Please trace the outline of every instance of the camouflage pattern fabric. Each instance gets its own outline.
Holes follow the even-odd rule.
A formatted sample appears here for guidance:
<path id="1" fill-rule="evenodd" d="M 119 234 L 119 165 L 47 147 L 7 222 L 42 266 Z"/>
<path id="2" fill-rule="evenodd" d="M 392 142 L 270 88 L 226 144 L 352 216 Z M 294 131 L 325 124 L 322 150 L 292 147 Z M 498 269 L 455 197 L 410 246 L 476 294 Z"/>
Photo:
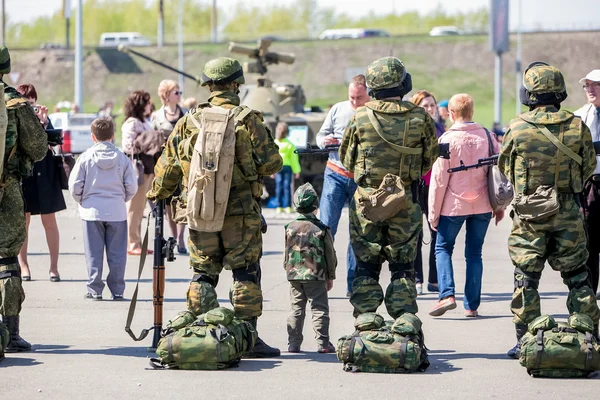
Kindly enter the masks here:
<path id="1" fill-rule="evenodd" d="M 243 75 L 231 79 L 234 74 L 238 74 L 243 71 L 241 64 L 235 59 L 227 57 L 223 57 L 214 59 L 207 62 L 204 67 L 201 86 L 205 86 L 211 83 L 216 82 L 222 83 L 229 82 L 236 82 L 240 84 L 244 84 L 245 80 Z"/>
<path id="2" fill-rule="evenodd" d="M 282 161 L 278 149 L 259 112 L 251 111 L 236 128 L 236 161 L 234 167 L 230 193 L 222 231 L 213 233 L 190 230 L 189 244 L 190 254 L 190 264 L 195 273 L 209 277 L 215 282 L 222 269 L 241 270 L 258 263 L 262 244 L 260 206 L 256 199 L 262 194 L 261 176 L 274 174 L 282 167 Z M 152 189 L 147 196 L 151 199 L 163 199 L 171 196 L 181 182 L 183 191 L 178 200 L 179 207 L 186 207 L 187 188 L 191 157 L 180 144 L 183 140 L 198 134 L 198 128 L 189 120 L 190 114 L 201 121 L 203 109 L 212 105 L 230 109 L 239 106 L 240 99 L 235 93 L 216 91 L 211 93 L 208 103 L 204 103 L 191 110 L 179 120 L 164 147 L 163 152 L 155 167 L 155 176 Z M 247 318 L 260 315 L 262 308 L 262 297 L 259 286 L 251 282 L 235 282 L 230 294 L 237 313 Z M 188 306 L 191 312 L 200 312 L 215 305 L 213 295 L 202 289 L 192 282 L 188 291 Z"/>
<path id="3" fill-rule="evenodd" d="M 554 270 L 560 271 L 569 290 L 567 305 L 568 311 L 586 313 L 597 325 L 600 318 L 600 313 L 594 294 L 589 285 L 588 274 L 585 267 L 588 256 L 583 221 L 577 197 L 582 190 L 583 181 L 588 179 L 595 169 L 596 161 L 589 130 L 578 117 L 567 111 L 559 111 L 554 107 L 548 105 L 523 114 L 511 122 L 503 142 L 498 163 L 500 170 L 512 183 L 517 194 L 532 194 L 539 185 L 555 185 L 554 177 L 557 149 L 538 129 L 522 120 L 545 125 L 551 133 L 558 136 L 561 123 L 564 130 L 563 143 L 583 158 L 582 167 L 563 153 L 560 158 L 561 162 L 557 183 L 560 208 L 558 214 L 541 221 L 529 222 L 513 216 L 513 227 L 508 240 L 509 252 L 515 271 L 516 287 L 511 304 L 511 310 L 514 315 L 513 321 L 517 324 L 528 324 L 540 315 L 540 300 L 537 285 L 546 260 Z"/>
<path id="4" fill-rule="evenodd" d="M 407 73 L 405 66 L 397 57 L 384 57 L 375 61 L 369 65 L 366 71 L 366 83 L 368 88 L 374 90 L 396 87 L 403 81 Z"/>
<path id="5" fill-rule="evenodd" d="M 287 280 L 292 281 L 331 280 L 335 279 L 335 271 L 337 264 L 337 260 L 330 230 L 315 216 L 312 214 L 302 214 L 295 220 L 285 226 L 286 249 L 285 250 L 284 267 L 287 273 Z"/>
<path id="6" fill-rule="evenodd" d="M 549 65 L 543 65 L 535 65 L 531 67 L 524 73 L 523 80 L 523 85 L 529 92 L 534 94 L 553 93 L 558 93 L 566 91 L 566 87 L 563 75 L 557 68 Z"/>
<path id="7" fill-rule="evenodd" d="M 312 319 L 312 324 L 317 344 L 325 346 L 329 343 L 329 325 L 330 323 L 327 284 L 323 281 L 310 281 L 306 282 L 292 281 L 290 289 L 291 312 L 287 320 L 288 344 L 292 346 L 300 346 L 303 341 L 303 330 L 306 313 L 306 304 L 310 304 Z"/>
<path id="8" fill-rule="evenodd" d="M 206 282 L 198 282 L 194 281 L 191 282 L 186 295 L 188 310 L 195 315 L 200 315 L 209 311 L 219 306 L 216 290 L 212 285 Z"/>
<path id="9" fill-rule="evenodd" d="M 319 207 L 319 202 L 318 195 L 313 187 L 310 183 L 305 183 L 296 190 L 294 194 L 293 203 L 295 211 L 299 213 L 306 214 L 311 213 Z"/>
<path id="10" fill-rule="evenodd" d="M 387 173 L 399 175 L 406 187 L 410 187 L 412 183 L 430 170 L 439 153 L 439 149 L 434 122 L 424 109 L 409 102 L 399 101 L 371 101 L 364 106 L 373 110 L 380 123 L 386 140 L 404 147 L 423 148 L 421 155 L 402 155 L 381 139 L 369 121 L 365 107 L 359 108 L 347 127 L 340 150 L 340 157 L 345 167 L 354 174 L 356 183 L 363 188 L 377 188 Z M 354 281 L 351 302 L 355 308 L 355 315 L 364 312 L 376 310 L 383 300 L 383 291 L 375 278 L 361 272 L 362 268 L 372 269 L 379 268 L 384 261 L 393 264 L 412 264 L 416 257 L 416 246 L 422 227 L 422 212 L 418 204 L 414 203 L 411 196 L 407 196 L 406 208 L 393 217 L 385 221 L 376 223 L 369 221 L 357 212 L 357 193 L 350 209 L 350 235 L 353 248 L 358 261 L 357 276 Z M 386 306 L 391 316 L 397 318 L 404 312 L 417 312 L 414 271 L 407 271 L 407 276 L 393 281 L 386 291 Z"/>

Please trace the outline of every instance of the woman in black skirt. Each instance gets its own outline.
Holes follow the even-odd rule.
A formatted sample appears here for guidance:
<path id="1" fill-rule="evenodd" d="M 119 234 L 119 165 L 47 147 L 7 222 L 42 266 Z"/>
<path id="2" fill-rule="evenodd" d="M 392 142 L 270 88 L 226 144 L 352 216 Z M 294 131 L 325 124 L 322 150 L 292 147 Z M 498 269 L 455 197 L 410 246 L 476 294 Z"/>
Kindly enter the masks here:
<path id="1" fill-rule="evenodd" d="M 49 277 L 51 282 L 60 282 L 60 276 L 58 270 L 59 244 L 59 232 L 56 220 L 55 213 L 66 209 L 65 203 L 58 175 L 59 171 L 55 163 L 52 151 L 49 146 L 48 153 L 44 159 L 34 164 L 33 175 L 23 180 L 22 185 L 26 215 L 26 227 L 28 232 L 31 215 L 41 215 L 41 220 L 45 231 L 50 257 Z M 38 107 L 38 116 L 45 129 L 52 129 L 52 125 L 48 119 L 46 107 L 36 105 L 37 99 L 37 93 L 33 85 L 25 84 L 18 87 L 17 91 L 27 99 L 34 107 Z M 27 237 L 19 253 L 22 281 L 31 281 L 31 274 L 27 257 L 28 239 Z"/>

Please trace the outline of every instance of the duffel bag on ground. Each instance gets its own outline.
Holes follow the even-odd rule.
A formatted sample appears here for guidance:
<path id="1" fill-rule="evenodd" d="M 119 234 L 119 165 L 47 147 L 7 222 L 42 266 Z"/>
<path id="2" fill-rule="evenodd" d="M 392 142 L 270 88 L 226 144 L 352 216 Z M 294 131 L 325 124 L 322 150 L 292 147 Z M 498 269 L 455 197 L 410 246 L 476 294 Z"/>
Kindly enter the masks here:
<path id="1" fill-rule="evenodd" d="M 151 359 L 150 363 L 153 368 L 172 368 L 194 370 L 212 370 L 229 368 L 237 365 L 242 357 L 253 348 L 257 337 L 257 333 L 250 323 L 235 318 L 232 310 L 220 307 L 201 315 L 197 318 L 189 311 L 179 313 L 168 324 L 164 336 L 159 342 L 156 351 L 158 358 Z"/>
<path id="2" fill-rule="evenodd" d="M 425 371 L 429 365 L 422 329 L 422 323 L 416 315 L 408 313 L 403 314 L 394 321 L 385 322 L 382 316 L 375 313 L 363 313 L 356 318 L 355 323 L 356 331 L 352 334 L 338 339 L 337 354 L 338 359 L 344 363 L 344 370 L 350 372 L 401 373 L 405 373 L 417 371 Z"/>
<path id="3" fill-rule="evenodd" d="M 537 318 L 529 324 L 528 331 L 521 339 L 520 364 L 525 367 L 530 375 L 535 377 L 568 378 L 586 377 L 592 372 L 600 370 L 600 346 L 593 334 L 593 323 L 590 317 L 584 314 L 573 313 L 569 318 L 567 324 L 557 322 L 550 316 L 544 315 Z"/>

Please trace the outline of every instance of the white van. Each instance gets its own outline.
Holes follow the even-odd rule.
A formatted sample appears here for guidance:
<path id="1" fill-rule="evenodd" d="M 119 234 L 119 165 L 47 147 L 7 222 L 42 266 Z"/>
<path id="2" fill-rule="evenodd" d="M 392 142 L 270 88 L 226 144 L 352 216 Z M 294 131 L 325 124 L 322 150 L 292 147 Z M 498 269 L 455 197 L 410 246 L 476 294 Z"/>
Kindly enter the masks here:
<path id="1" fill-rule="evenodd" d="M 348 29 L 329 29 L 324 31 L 319 35 L 319 39 L 324 40 L 331 40 L 351 38 L 352 39 L 362 38 L 379 37 L 389 37 L 390 35 L 387 31 L 379 29 L 371 29 L 353 28 Z"/>
<path id="2" fill-rule="evenodd" d="M 129 46 L 150 46 L 151 42 L 141 34 L 137 32 L 111 32 L 101 34 L 100 41 L 100 47 L 117 47 L 121 44 Z"/>

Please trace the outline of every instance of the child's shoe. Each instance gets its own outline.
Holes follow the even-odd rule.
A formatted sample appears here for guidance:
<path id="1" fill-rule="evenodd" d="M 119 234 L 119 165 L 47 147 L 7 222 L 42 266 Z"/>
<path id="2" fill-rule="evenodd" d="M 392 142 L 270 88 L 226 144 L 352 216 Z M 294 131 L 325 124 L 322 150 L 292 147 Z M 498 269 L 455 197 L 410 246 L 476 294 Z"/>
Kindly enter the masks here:
<path id="1" fill-rule="evenodd" d="M 327 345 L 322 345 L 320 344 L 317 349 L 318 353 L 335 353 L 336 351 L 336 349 L 334 345 L 330 342 L 328 342 Z"/>
<path id="2" fill-rule="evenodd" d="M 288 348 L 288 352 L 291 353 L 299 353 L 301 352 L 300 347 L 300 345 L 289 345 Z"/>
<path id="3" fill-rule="evenodd" d="M 283 212 L 283 207 L 277 207 L 276 209 L 276 213 L 278 214 L 282 214 Z"/>
<path id="4" fill-rule="evenodd" d="M 88 292 L 84 297 L 84 299 L 89 300 L 102 300 L 102 296 L 101 295 L 93 294 Z"/>
<path id="5" fill-rule="evenodd" d="M 291 207 L 286 207 L 285 209 L 285 213 L 287 214 L 291 214 L 293 211 Z"/>

